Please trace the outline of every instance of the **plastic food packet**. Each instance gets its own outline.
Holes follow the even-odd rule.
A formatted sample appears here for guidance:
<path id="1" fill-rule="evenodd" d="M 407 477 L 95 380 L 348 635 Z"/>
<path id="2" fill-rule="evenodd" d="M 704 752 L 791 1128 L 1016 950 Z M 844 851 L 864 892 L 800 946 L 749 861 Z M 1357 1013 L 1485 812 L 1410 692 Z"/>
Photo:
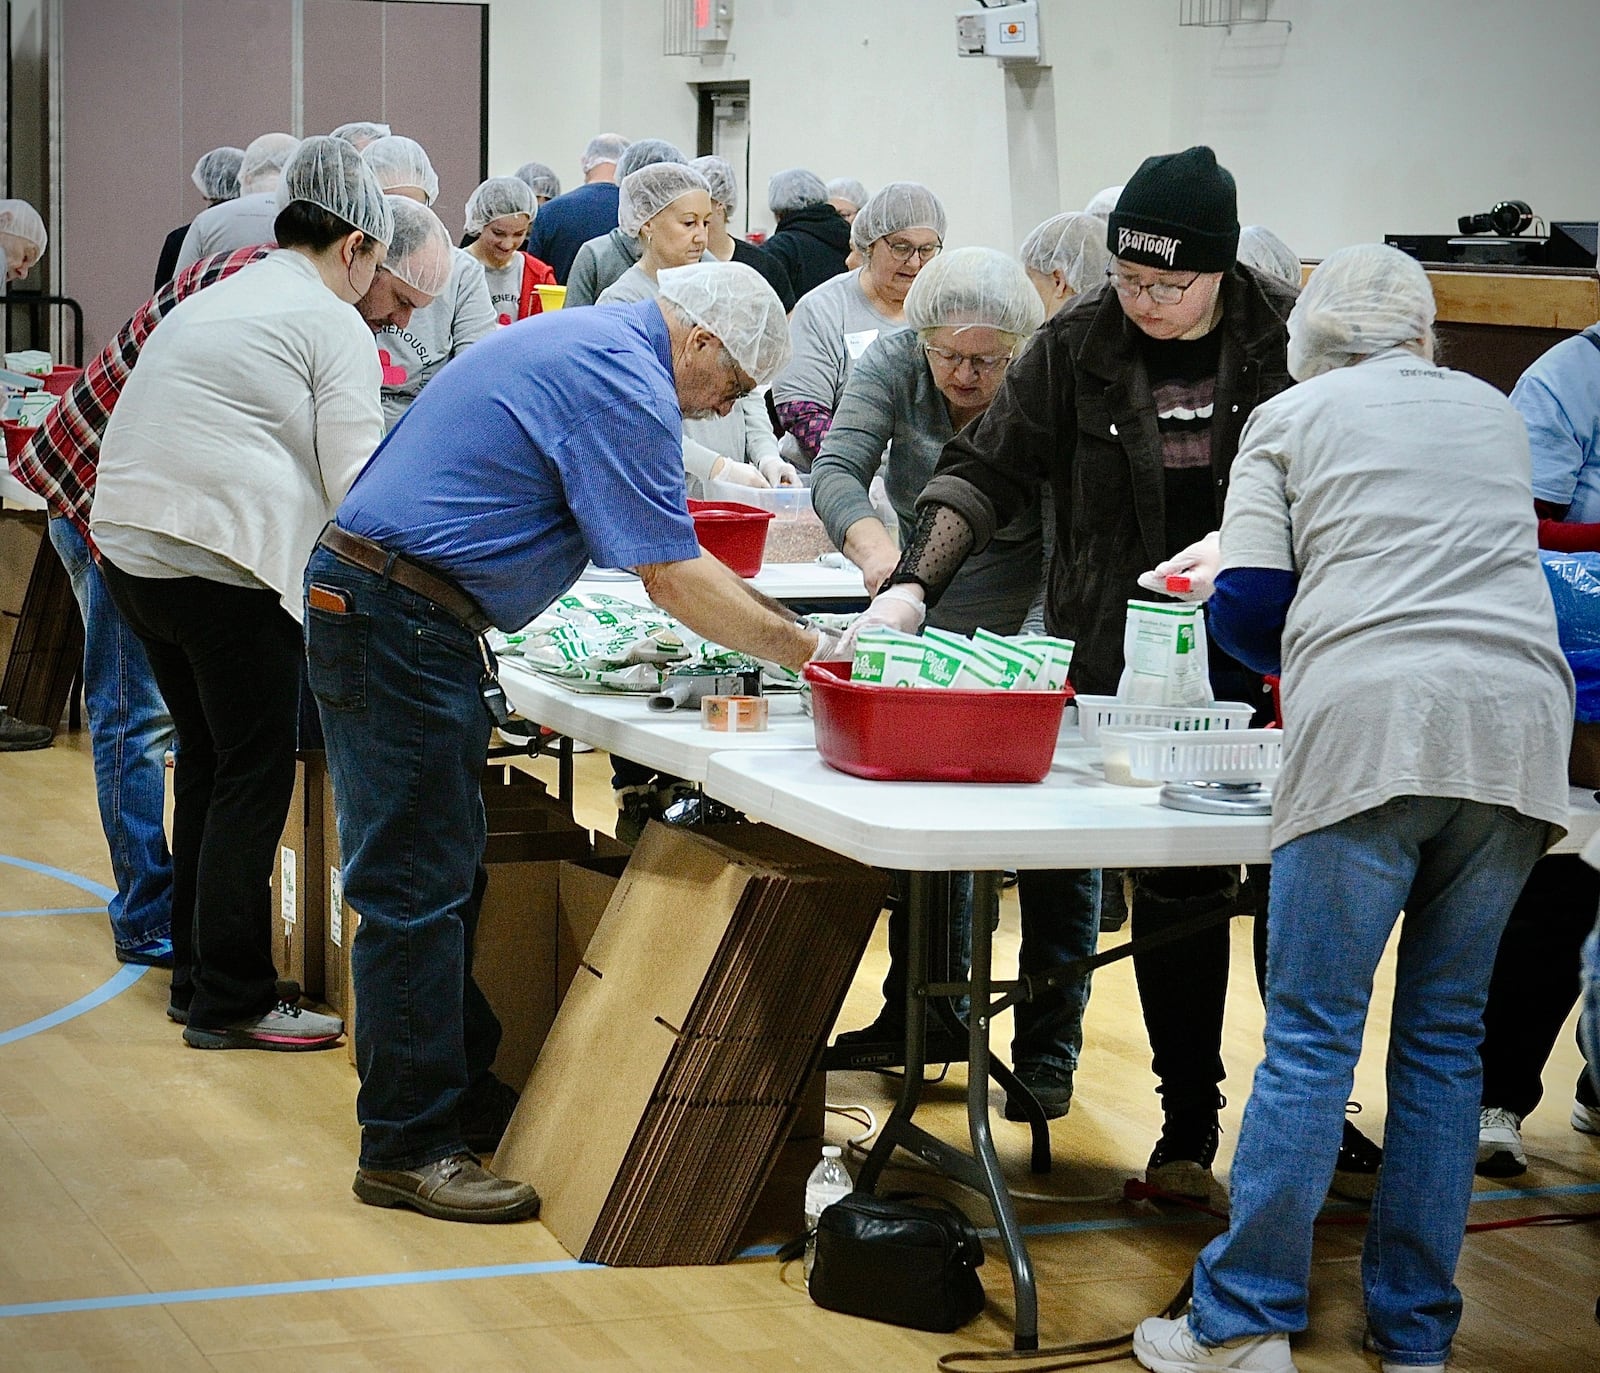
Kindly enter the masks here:
<path id="1" fill-rule="evenodd" d="M 1134 704 L 1189 705 L 1205 703 L 1211 699 L 1203 608 L 1196 604 L 1162 604 L 1133 600 L 1129 601 L 1124 640 L 1125 664 L 1116 695 L 1120 700 Z"/>
<path id="2" fill-rule="evenodd" d="M 1039 651 L 998 635 L 979 627 L 974 634 L 974 642 L 1001 665 L 1003 672 L 1002 685 L 1008 689 L 1025 690 L 1038 688 L 1045 666 L 1045 655 Z"/>
<path id="3" fill-rule="evenodd" d="M 1018 646 L 1041 654 L 1044 659 L 1043 671 L 1035 683 L 1036 689 L 1061 690 L 1066 686 L 1075 645 L 1073 641 L 1044 635 L 1023 635 L 1010 640 Z"/>
<path id="4" fill-rule="evenodd" d="M 887 629 L 866 629 L 858 636 L 851 678 L 853 682 L 891 686 L 914 686 L 919 684 L 925 646 L 919 637 Z"/>

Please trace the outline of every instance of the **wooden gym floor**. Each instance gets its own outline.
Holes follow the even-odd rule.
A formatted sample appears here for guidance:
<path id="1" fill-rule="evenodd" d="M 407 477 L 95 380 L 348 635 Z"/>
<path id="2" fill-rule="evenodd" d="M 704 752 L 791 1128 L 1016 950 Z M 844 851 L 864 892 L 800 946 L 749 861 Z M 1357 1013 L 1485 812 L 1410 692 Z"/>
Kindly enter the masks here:
<path id="1" fill-rule="evenodd" d="M 537 1222 L 500 1228 L 451 1225 L 359 1205 L 348 1191 L 356 1157 L 355 1076 L 343 1052 L 301 1055 L 191 1052 L 164 1016 L 165 974 L 118 969 L 97 885 L 111 880 L 97 815 L 86 734 L 74 734 L 44 752 L 0 755 L 0 927 L 0 1369 L 277 1371 L 538 1369 L 545 1373 L 928 1369 L 948 1349 L 1009 1347 L 1010 1282 L 994 1247 L 982 1274 L 990 1297 L 986 1315 L 955 1337 L 920 1335 L 822 1312 L 806 1300 L 799 1272 L 760 1255 L 711 1269 L 611 1270 L 579 1267 Z M 1142 1167 L 1160 1121 L 1131 969 L 1124 961 L 1096 978 L 1074 1108 L 1053 1130 L 1055 1171 L 1040 1179 L 1027 1173 L 1027 1129 L 996 1117 L 998 1144 L 1014 1188 L 1070 1200 L 1021 1204 L 1039 1277 L 1044 1344 L 1121 1332 L 1168 1301 L 1216 1222 L 1111 1199 Z M 1600 1225 L 1491 1231 L 1467 1237 L 1459 1278 L 1467 1308 L 1452 1367 L 1465 1373 L 1559 1373 L 1600 1368 Z M 1600 1142 L 1571 1131 L 1566 1119 L 1579 1058 L 1565 1034 L 1546 1075 L 1547 1099 L 1526 1128 L 1532 1168 L 1513 1185 L 1480 1183 L 1473 1221 L 1600 1208 Z M 1359 1226 L 1322 1231 L 1313 1274 L 1312 1330 L 1295 1344 L 1304 1373 L 1376 1368 L 1360 1351 Z M 1230 1071 L 1219 1172 L 1223 1179 L 1260 1042 L 1261 1011 L 1250 972 L 1249 929 L 1236 921 L 1226 1056 Z M 815 1159 L 815 1143 L 793 1145 L 748 1243 L 769 1250 L 792 1227 L 798 1183 Z M 1382 1128 L 1382 1052 L 1392 980 L 1384 969 L 1357 1086 L 1369 1130 Z M 610 827 L 607 760 L 579 758 L 579 819 Z M 879 931 L 840 1022 L 857 1026 L 873 1016 L 885 956 Z M 895 1083 L 875 1075 L 834 1075 L 828 1099 L 888 1111 Z M 924 1118 L 951 1139 L 964 1130 L 963 1077 L 954 1069 Z M 1008 898 L 996 966 L 1009 967 L 1016 945 L 1015 903 Z M 858 1127 L 830 1115 L 829 1137 L 842 1143 Z"/>

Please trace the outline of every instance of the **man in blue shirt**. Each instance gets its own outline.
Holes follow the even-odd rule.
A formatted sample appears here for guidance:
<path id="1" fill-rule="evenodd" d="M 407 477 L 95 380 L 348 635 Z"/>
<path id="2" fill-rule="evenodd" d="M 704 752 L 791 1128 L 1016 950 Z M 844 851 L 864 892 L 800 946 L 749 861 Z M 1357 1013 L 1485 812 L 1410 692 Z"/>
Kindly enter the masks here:
<path id="1" fill-rule="evenodd" d="M 600 134 L 590 141 L 580 162 L 585 178 L 584 184 L 541 205 L 523 249 L 551 267 L 559 283 L 565 284 L 576 254 L 584 242 L 608 234 L 617 227 L 619 189 L 615 165 L 630 143 L 618 134 Z"/>
<path id="2" fill-rule="evenodd" d="M 472 976 L 470 955 L 484 883 L 485 822 L 479 787 L 491 730 L 492 659 L 479 635 L 490 625 L 517 630 L 569 589 L 588 561 L 637 569 L 654 602 L 718 643 L 795 667 L 833 646 L 828 637 L 777 615 L 721 563 L 701 553 L 685 503 L 681 417 L 721 414 L 786 364 L 790 350 L 782 302 L 753 268 L 719 261 L 661 273 L 658 300 L 533 318 L 502 330 L 445 367 L 386 438 L 323 534 L 306 573 L 308 671 L 321 716 L 338 807 L 345 898 L 362 918 L 352 952 L 362 1150 L 353 1190 L 361 1200 L 452 1220 L 515 1221 L 537 1213 L 534 1188 L 487 1173 L 473 1154 L 492 1152 L 515 1096 L 490 1073 L 500 1027 Z"/>

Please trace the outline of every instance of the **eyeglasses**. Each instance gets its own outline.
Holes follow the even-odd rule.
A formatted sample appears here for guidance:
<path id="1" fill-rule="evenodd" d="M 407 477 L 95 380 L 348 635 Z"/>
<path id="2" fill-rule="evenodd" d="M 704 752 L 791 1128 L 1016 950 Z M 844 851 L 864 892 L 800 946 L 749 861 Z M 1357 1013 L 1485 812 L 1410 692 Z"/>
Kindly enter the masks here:
<path id="1" fill-rule="evenodd" d="M 723 400 L 734 402 L 741 400 L 754 392 L 757 386 L 757 382 L 751 381 L 747 384 L 745 376 L 731 353 L 724 344 L 720 353 L 729 371 L 729 385 L 724 394 Z"/>
<path id="2" fill-rule="evenodd" d="M 884 239 L 883 243 L 890 255 L 897 263 L 907 264 L 914 255 L 921 264 L 926 264 L 942 250 L 942 242 L 937 240 L 932 243 L 919 245 L 898 239 Z"/>
<path id="3" fill-rule="evenodd" d="M 931 344 L 924 344 L 924 351 L 929 360 L 955 371 L 963 364 L 970 364 L 975 372 L 982 376 L 989 376 L 1002 369 L 1012 360 L 1012 354 L 992 355 L 976 355 L 960 353 Z"/>
<path id="4" fill-rule="evenodd" d="M 1162 282 L 1148 283 L 1142 282 L 1112 268 L 1107 268 L 1106 277 L 1121 298 L 1130 302 L 1135 301 L 1141 293 L 1147 293 L 1153 303 L 1169 305 L 1178 303 L 1184 295 L 1201 277 L 1198 273 L 1182 285 Z"/>

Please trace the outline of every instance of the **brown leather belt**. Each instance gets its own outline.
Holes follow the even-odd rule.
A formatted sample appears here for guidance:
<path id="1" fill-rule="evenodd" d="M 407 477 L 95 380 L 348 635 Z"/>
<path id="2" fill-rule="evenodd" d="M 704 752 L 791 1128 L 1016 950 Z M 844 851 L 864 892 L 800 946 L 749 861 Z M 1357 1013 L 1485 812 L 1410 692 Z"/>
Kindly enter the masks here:
<path id="1" fill-rule="evenodd" d="M 476 635 L 482 634 L 493 625 L 473 599 L 451 581 L 402 555 L 390 551 L 378 543 L 329 523 L 323 530 L 318 543 L 349 564 L 383 577 L 418 594 L 435 603 Z"/>

